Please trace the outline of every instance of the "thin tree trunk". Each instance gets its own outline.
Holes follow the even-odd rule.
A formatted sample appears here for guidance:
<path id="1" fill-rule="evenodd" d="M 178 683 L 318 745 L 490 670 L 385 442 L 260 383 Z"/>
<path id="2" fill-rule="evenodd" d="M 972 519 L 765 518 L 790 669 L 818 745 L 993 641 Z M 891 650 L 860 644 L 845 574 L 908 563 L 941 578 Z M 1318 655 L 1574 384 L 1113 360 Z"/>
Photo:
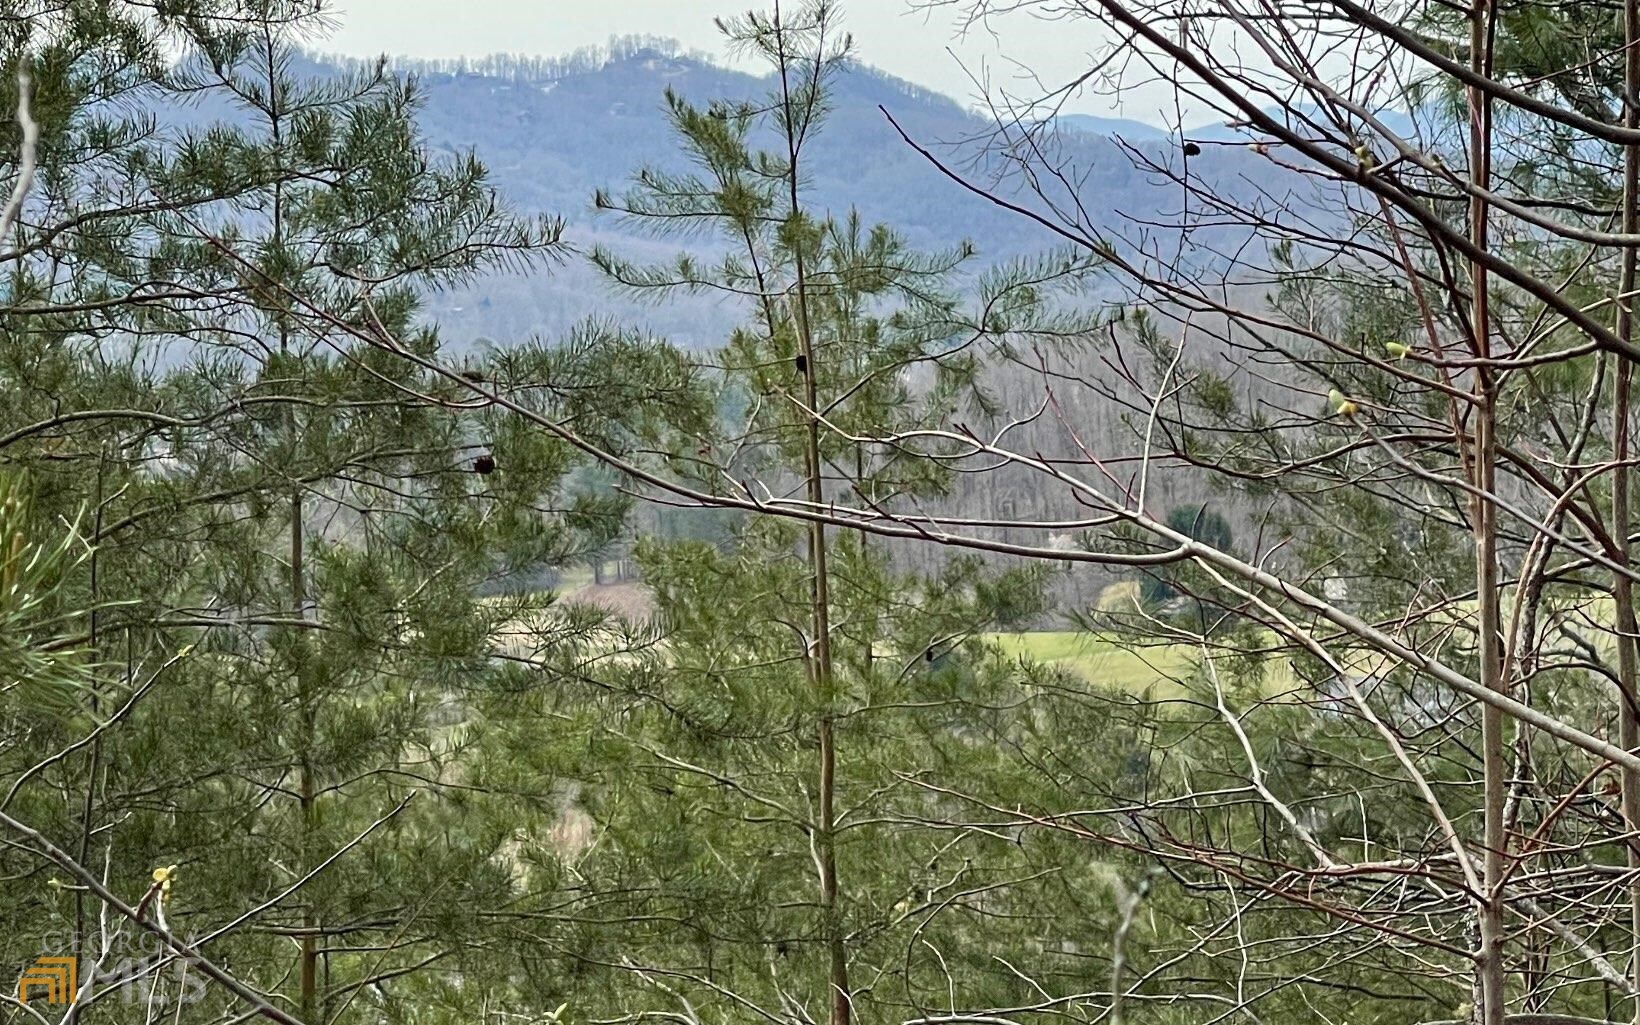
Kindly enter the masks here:
<path id="1" fill-rule="evenodd" d="M 835 780 L 836 758 L 833 708 L 834 665 L 830 641 L 828 558 L 825 525 L 817 520 L 809 524 L 808 551 L 811 573 L 811 672 L 823 706 L 818 726 L 819 774 L 815 837 L 829 966 L 828 977 L 832 992 L 830 1025 L 849 1025 L 851 1015 L 846 954 L 838 895 L 836 852 Z M 816 376 L 818 368 L 809 323 L 803 258 L 800 252 L 796 258 L 796 314 L 798 341 L 806 366 L 803 385 L 805 407 L 810 411 L 805 428 L 805 469 L 807 498 L 813 507 L 820 508 L 824 501 L 823 466 L 820 450 Z M 792 178 L 793 210 L 797 212 L 795 165 Z"/>
<path id="2" fill-rule="evenodd" d="M 83 805 L 78 860 L 82 865 L 89 864 L 89 848 L 95 828 L 95 816 L 98 779 L 103 770 L 103 739 L 100 732 L 93 741 L 89 754 L 87 781 Z M 89 563 L 91 606 L 88 618 L 89 647 L 101 662 L 101 564 L 99 546 L 92 549 Z M 92 526 L 94 538 L 102 534 L 108 449 L 105 443 L 99 459 Z M 75 927 L 72 954 L 76 957 L 86 957 L 87 927 L 86 895 L 83 890 L 75 890 Z M 100 683 L 94 677 L 87 691 L 92 722 L 101 722 Z M 131 663 L 128 657 L 126 669 L 129 675 Z"/>
<path id="3" fill-rule="evenodd" d="M 298 841 L 300 873 L 304 876 L 316 865 L 315 842 L 317 786 L 313 754 L 317 731 L 315 700 L 310 684 L 311 677 L 304 652 L 294 670 L 298 709 Z M 318 1022 L 319 923 L 311 889 L 303 901 L 298 971 L 300 1017 L 307 1022 Z M 295 485 L 290 493 L 289 534 L 289 596 L 293 615 L 299 619 L 307 616 L 303 498 L 300 485 Z M 283 151 L 282 94 L 274 39 L 270 30 L 264 39 L 268 89 L 268 114 L 271 138 L 276 152 Z M 275 251 L 283 247 L 284 197 L 282 182 L 274 183 L 271 238 Z M 285 426 L 293 455 L 298 447 L 300 427 L 294 403 L 287 410 Z M 289 355 L 290 333 L 283 311 L 270 310 L 278 325 L 280 354 Z M 298 651 L 305 649 L 305 639 L 298 639 Z"/>
<path id="4" fill-rule="evenodd" d="M 316 783 L 312 752 L 317 724 L 314 715 L 313 697 L 308 688 L 309 675 L 304 664 L 297 667 L 297 688 L 301 722 L 300 733 L 301 752 L 299 770 L 300 856 L 301 872 L 308 873 L 314 864 L 313 836 L 316 823 Z M 307 1022 L 317 1022 L 318 920 L 310 891 L 303 903 L 299 972 L 301 1018 Z M 292 492 L 290 520 L 290 589 L 295 615 L 305 617 L 306 601 L 304 554 L 303 505 L 300 492 Z"/>
<path id="5" fill-rule="evenodd" d="M 811 654 L 808 661 L 813 684 L 819 692 L 821 711 L 818 727 L 818 792 L 814 834 L 825 942 L 828 953 L 828 982 L 831 993 L 829 1025 L 850 1025 L 852 1008 L 837 874 L 835 794 L 836 752 L 833 706 L 835 678 L 830 633 L 827 545 L 824 524 L 817 519 L 809 524 L 808 552 L 811 574 Z M 821 508 L 825 500 L 818 414 L 817 378 L 819 369 L 813 342 L 804 256 L 800 244 L 795 246 L 794 318 L 799 351 L 803 359 L 803 396 L 806 409 L 804 451 L 807 499 L 814 508 Z M 779 38 L 782 96 L 787 112 L 788 180 L 791 217 L 801 217 L 799 189 L 799 142 L 795 134 L 793 101 L 787 77 L 785 39 Z M 774 7 L 775 32 L 783 32 L 779 4 Z"/>
<path id="6" fill-rule="evenodd" d="M 851 1005 L 848 989 L 847 962 L 839 904 L 835 844 L 835 780 L 836 758 L 833 704 L 834 690 L 834 665 L 830 641 L 828 558 L 825 525 L 817 520 L 809 524 L 808 552 L 811 574 L 811 654 L 809 660 L 813 684 L 819 689 L 822 710 L 818 726 L 819 770 L 815 838 L 826 943 L 829 955 L 829 981 L 832 992 L 830 1025 L 850 1025 Z M 807 499 L 813 507 L 820 508 L 824 501 L 823 468 L 819 443 L 818 402 L 816 380 L 817 364 L 809 325 L 803 259 L 797 255 L 796 317 L 799 348 L 805 359 L 804 401 L 809 413 L 805 429 L 805 468 Z"/>
<path id="7" fill-rule="evenodd" d="M 1503 1025 L 1505 996 L 1503 905 L 1501 890 L 1506 864 L 1505 806 L 1507 795 L 1506 742 L 1502 710 L 1487 704 L 1482 709 L 1482 729 L 1484 796 L 1484 891 L 1480 903 L 1480 1009 L 1482 1025 Z M 1507 682 L 1502 677 L 1501 636 L 1502 624 L 1497 563 L 1497 531 L 1495 509 L 1489 498 L 1494 486 L 1493 465 L 1496 457 L 1492 397 L 1489 391 L 1477 396 L 1479 404 L 1476 438 L 1477 483 L 1483 494 L 1473 500 L 1478 594 L 1481 680 L 1496 691 L 1507 691 Z"/>
<path id="8" fill-rule="evenodd" d="M 1640 718 L 1636 705 L 1640 690 L 1637 686 L 1636 642 L 1637 628 L 1632 580 L 1622 572 L 1613 575 L 1618 672 L 1621 695 L 1619 714 L 1619 743 L 1630 752 L 1640 746 Z M 1614 458 L 1613 499 L 1614 536 L 1618 549 L 1616 561 L 1625 568 L 1631 564 L 1630 524 L 1630 481 L 1632 361 L 1618 355 L 1613 431 Z M 1625 58 L 1623 124 L 1631 129 L 1640 124 L 1640 108 L 1636 107 L 1635 91 L 1640 85 L 1640 1 L 1626 0 L 1624 12 Z M 1640 147 L 1631 144 L 1624 147 L 1621 229 L 1625 234 L 1640 231 Z M 1625 343 L 1634 339 L 1634 321 L 1630 303 L 1636 280 L 1636 251 L 1632 246 L 1622 249 L 1615 329 Z M 1631 875 L 1629 890 L 1630 905 L 1629 970 L 1637 985 L 1640 980 L 1640 875 Z M 1640 774 L 1627 766 L 1621 770 L 1621 804 L 1626 830 L 1640 829 Z M 1630 873 L 1640 873 L 1640 853 L 1633 843 L 1625 845 Z M 1640 1000 L 1632 1006 L 1629 1017 L 1640 1023 Z"/>
<path id="9" fill-rule="evenodd" d="M 1490 703 L 1481 709 L 1484 804 L 1484 891 L 1479 900 L 1478 1015 L 1481 1025 L 1505 1025 L 1506 977 L 1504 962 L 1504 909 L 1501 890 L 1505 873 L 1507 774 L 1503 713 Z M 1495 379 L 1484 362 L 1475 373 L 1475 494 L 1471 502 L 1475 547 L 1481 684 L 1506 695 L 1509 683 L 1503 678 L 1501 593 L 1499 587 L 1496 508 L 1492 498 L 1495 488 L 1496 438 Z M 1492 134 L 1490 96 L 1483 89 L 1469 88 L 1471 178 L 1478 191 L 1489 188 Z M 1485 265 L 1478 260 L 1471 262 L 1470 328 L 1477 354 L 1484 360 L 1490 357 L 1489 281 Z M 1476 0 L 1471 10 L 1471 57 L 1475 71 L 1489 75 L 1493 17 L 1490 0 Z M 1477 250 L 1485 252 L 1489 244 L 1487 202 L 1477 194 L 1470 201 L 1470 233 Z"/>

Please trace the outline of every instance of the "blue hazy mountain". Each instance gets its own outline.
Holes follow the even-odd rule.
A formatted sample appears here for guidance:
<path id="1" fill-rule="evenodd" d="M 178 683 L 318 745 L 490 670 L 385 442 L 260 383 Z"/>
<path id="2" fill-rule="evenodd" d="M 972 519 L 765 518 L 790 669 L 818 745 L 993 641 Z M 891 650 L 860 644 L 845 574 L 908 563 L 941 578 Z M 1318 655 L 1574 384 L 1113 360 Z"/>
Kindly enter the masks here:
<path id="1" fill-rule="evenodd" d="M 568 221 L 567 239 L 582 250 L 601 243 L 634 258 L 664 260 L 684 247 L 681 241 L 655 239 L 613 216 L 595 214 L 590 199 L 600 186 L 618 194 L 642 166 L 679 170 L 686 166 L 666 123 L 664 95 L 668 88 L 693 101 L 764 98 L 772 81 L 722 67 L 664 41 L 638 40 L 560 60 L 494 57 L 473 61 L 397 62 L 394 69 L 418 78 L 423 102 L 419 117 L 431 148 L 449 154 L 475 152 L 503 194 L 522 211 L 556 213 Z M 816 206 L 840 216 L 853 207 L 867 223 L 888 223 L 919 248 L 940 248 L 971 240 L 983 261 L 1005 261 L 1063 245 L 1050 232 L 975 195 L 944 175 L 900 136 L 885 110 L 909 136 L 980 186 L 1013 200 L 1042 205 L 992 150 L 994 124 L 953 100 L 858 64 L 836 78 L 831 113 L 808 154 L 806 174 Z M 639 305 L 610 291 L 583 262 L 573 260 L 555 269 L 490 278 L 433 297 L 433 311 L 454 342 L 484 337 L 500 342 L 532 334 L 556 334 L 587 316 L 611 316 L 646 326 L 693 345 L 713 345 L 740 314 L 704 300 Z M 1187 207 L 1181 186 L 1158 168 L 1178 165 L 1177 143 L 1156 129 L 1124 131 L 1116 121 L 1082 120 L 1108 131 L 1060 131 L 1047 141 L 1053 156 L 1074 176 L 1087 216 L 1100 230 L 1140 235 L 1169 250 L 1165 226 Z M 1283 173 L 1241 147 L 1216 147 L 1190 164 L 1193 177 L 1226 188 L 1280 195 Z M 306 74 L 336 74 L 348 61 L 314 57 Z M 1195 235 L 1205 251 L 1213 248 L 1231 228 L 1206 226 Z M 1147 167 L 1108 135 L 1113 133 L 1141 151 Z"/>
<path id="2" fill-rule="evenodd" d="M 1166 128 L 1133 119 L 1072 113 L 1059 115 L 1054 121 L 1059 127 L 1077 132 L 1119 139 L 1129 143 L 1162 142 L 1176 138 L 1178 134 Z M 1247 131 L 1230 125 L 1228 117 L 1191 125 L 1182 132 L 1184 139 L 1199 142 L 1246 142 L 1253 138 Z M 1375 113 L 1375 117 L 1390 131 L 1409 141 L 1419 138 L 1421 131 L 1427 135 L 1430 117 L 1415 123 L 1413 116 L 1400 110 L 1386 109 Z M 1277 107 L 1263 108 L 1265 113 L 1291 126 L 1301 126 L 1303 116 L 1315 117 L 1321 124 L 1331 124 L 1329 120 L 1318 113 L 1315 108 L 1300 106 L 1298 116 Z"/>
<path id="3" fill-rule="evenodd" d="M 1126 118 L 1100 116 L 1081 113 L 1072 113 L 1059 115 L 1055 120 L 1060 127 L 1088 134 L 1121 139 L 1129 142 L 1160 141 L 1168 138 L 1169 134 L 1165 129 L 1145 122 Z"/>

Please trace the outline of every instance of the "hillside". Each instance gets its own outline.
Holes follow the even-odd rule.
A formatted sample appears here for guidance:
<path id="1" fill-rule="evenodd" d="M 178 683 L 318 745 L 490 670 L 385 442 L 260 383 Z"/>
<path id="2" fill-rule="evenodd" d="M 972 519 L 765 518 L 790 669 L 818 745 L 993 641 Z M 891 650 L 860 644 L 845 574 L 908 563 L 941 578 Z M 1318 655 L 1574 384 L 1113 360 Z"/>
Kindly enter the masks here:
<path id="1" fill-rule="evenodd" d="M 435 151 L 478 154 L 507 198 L 524 211 L 556 213 L 568 221 L 567 238 L 582 251 L 598 241 L 629 255 L 666 258 L 677 246 L 635 234 L 615 217 L 594 215 L 590 197 L 599 186 L 617 192 L 640 166 L 678 167 L 680 160 L 665 120 L 663 96 L 668 87 L 693 100 L 756 98 L 768 93 L 770 81 L 720 67 L 665 42 L 646 41 L 561 61 L 505 59 L 438 64 L 400 63 L 398 70 L 416 75 L 424 91 L 420 121 Z M 1055 246 L 1052 235 L 973 196 L 943 177 L 901 139 L 882 112 L 887 109 L 915 139 L 983 180 L 998 180 L 1002 165 L 982 151 L 992 124 L 952 100 L 858 65 L 837 79 L 831 116 L 813 146 L 807 171 L 816 202 L 836 214 L 855 206 L 866 221 L 890 223 L 918 247 L 947 247 L 966 239 L 976 244 L 981 262 L 1005 260 Z M 702 348 L 717 343 L 738 315 L 704 300 L 652 308 L 613 295 L 584 263 L 573 260 L 549 273 L 494 278 L 435 298 L 432 309 L 452 342 L 462 346 L 482 337 L 501 342 L 533 334 L 554 335 L 587 316 L 616 317 Z M 1140 169 L 1118 142 L 1079 128 L 1050 140 L 1077 177 L 1090 220 L 1105 231 L 1141 222 L 1172 222 L 1181 206 L 1180 188 L 1160 174 Z M 1237 147 L 1211 147 L 1191 163 L 1192 174 L 1248 194 L 1255 188 L 1282 193 L 1269 164 Z M 1158 134 L 1143 140 L 1123 134 L 1123 140 L 1166 166 L 1180 163 L 1174 144 Z M 1198 230 L 1194 241 L 1209 249 L 1224 241 L 1223 228 Z M 334 73 L 344 61 L 318 59 L 313 73 Z M 999 188 L 1012 199 L 1028 194 L 1004 178 Z M 1153 243 L 1172 249 L 1167 233 L 1146 228 Z"/>

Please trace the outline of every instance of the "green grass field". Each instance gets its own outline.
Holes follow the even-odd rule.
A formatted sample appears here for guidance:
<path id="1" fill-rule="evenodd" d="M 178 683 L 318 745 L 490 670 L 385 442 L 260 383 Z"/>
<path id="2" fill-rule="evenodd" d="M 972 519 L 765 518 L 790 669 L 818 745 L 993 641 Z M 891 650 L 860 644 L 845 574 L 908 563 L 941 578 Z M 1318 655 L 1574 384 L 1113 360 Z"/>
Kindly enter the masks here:
<path id="1" fill-rule="evenodd" d="M 1155 696 L 1167 696 L 1181 692 L 1178 680 L 1191 674 L 1197 664 L 1196 654 L 1183 646 L 1162 644 L 1137 650 L 1083 631 L 1033 631 L 1021 633 L 997 634 L 990 637 L 1008 652 L 1075 673 L 1090 681 L 1138 694 L 1152 688 Z"/>

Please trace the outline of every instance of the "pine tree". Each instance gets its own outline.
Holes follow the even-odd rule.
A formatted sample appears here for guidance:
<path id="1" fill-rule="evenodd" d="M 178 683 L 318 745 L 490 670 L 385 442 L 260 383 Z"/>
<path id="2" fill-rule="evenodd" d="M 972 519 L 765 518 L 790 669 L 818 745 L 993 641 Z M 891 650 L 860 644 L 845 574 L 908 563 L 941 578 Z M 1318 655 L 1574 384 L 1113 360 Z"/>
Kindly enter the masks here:
<path id="1" fill-rule="evenodd" d="M 895 570 L 889 546 L 846 533 L 749 514 L 711 541 L 640 540 L 636 559 L 656 599 L 655 621 L 610 632 L 578 698 L 538 695 L 539 728 L 519 735 L 516 759 L 548 749 L 562 717 L 574 722 L 585 745 L 558 755 L 588 838 L 535 866 L 557 904 L 541 908 L 533 934 L 544 944 L 536 985 L 565 999 L 576 1018 L 674 1014 L 875 1020 L 946 1002 L 952 987 L 974 1004 L 1028 1002 L 1030 988 L 991 956 L 1018 944 L 1112 928 L 1097 914 L 1061 930 L 1052 907 L 1084 902 L 1051 866 L 1051 843 L 1023 849 L 1002 830 L 928 828 L 924 818 L 946 804 L 939 787 L 954 777 L 1023 798 L 1035 785 L 1006 751 L 1040 742 L 1042 675 L 1002 655 L 986 634 L 1043 614 L 1043 575 L 958 559 L 928 578 Z M 830 6 L 818 4 L 726 23 L 731 41 L 768 61 L 775 89 L 765 104 L 693 103 L 669 93 L 666 105 L 693 173 L 641 170 L 625 195 L 599 194 L 598 206 L 664 232 L 711 232 L 726 249 L 647 268 L 600 249 L 593 258 L 622 290 L 655 297 L 683 289 L 741 298 L 749 320 L 713 357 L 716 423 L 675 428 L 660 468 L 705 490 L 745 472 L 780 481 L 814 509 L 841 495 L 908 504 L 939 495 L 949 478 L 930 462 L 848 439 L 937 423 L 959 407 L 985 415 L 976 351 L 1045 318 L 1024 272 L 1000 273 L 987 283 L 992 322 L 966 314 L 955 288 L 972 249 L 916 254 L 889 229 L 813 214 L 804 191 L 804 160 L 824 117 L 827 81 L 847 55 Z"/>
<path id="2" fill-rule="evenodd" d="M 62 600 L 49 611 L 88 609 L 77 632 L 91 670 L 64 711 L 36 708 L 11 692 L 6 810 L 44 833 L 136 904 L 162 869 L 146 908 L 303 1021 L 354 1021 L 399 1014 L 412 995 L 419 1020 L 464 1019 L 511 984 L 487 914 L 514 898 L 505 827 L 468 799 L 464 765 L 485 726 L 470 713 L 516 634 L 537 635 L 573 662 L 574 633 L 546 615 L 552 599 L 508 584 L 594 550 L 617 531 L 621 506 L 570 488 L 577 460 L 565 446 L 514 430 L 468 382 L 591 419 L 607 409 L 577 394 L 543 392 L 534 373 L 579 367 L 578 353 L 475 355 L 461 377 L 431 370 L 408 357 L 458 364 L 416 313 L 423 289 L 497 265 L 531 260 L 556 243 L 557 224 L 508 215 L 471 159 L 432 163 L 414 132 L 415 88 L 373 69 L 321 82 L 298 78 L 295 47 L 321 16 L 307 3 L 132 13 L 124 22 L 89 4 L 44 17 L 8 41 L 4 71 L 30 67 L 41 128 L 41 180 L 17 226 L 0 335 L 5 470 L 23 473 L 36 523 L 80 521 L 91 556 L 63 568 Z M 155 1007 L 191 996 L 186 970 L 75 890 L 16 848 L 6 858 L 23 885 L 7 893 L 5 956 L 21 966 L 43 953 L 75 953 L 92 987 L 76 1014 L 117 1020 L 133 986 Z M 216 988 L 173 1013 L 200 1022 L 231 1011 L 234 1000 Z M 464 987 L 420 978 L 466 971 Z"/>

